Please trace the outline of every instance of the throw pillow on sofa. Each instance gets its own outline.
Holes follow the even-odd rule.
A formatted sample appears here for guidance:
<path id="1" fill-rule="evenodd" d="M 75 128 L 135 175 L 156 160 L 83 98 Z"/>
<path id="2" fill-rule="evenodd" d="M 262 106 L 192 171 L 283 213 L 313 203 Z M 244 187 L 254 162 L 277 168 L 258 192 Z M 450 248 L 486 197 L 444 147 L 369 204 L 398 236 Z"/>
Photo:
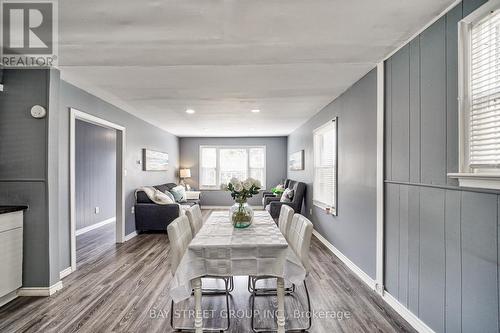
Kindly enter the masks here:
<path id="1" fill-rule="evenodd" d="M 183 186 L 179 185 L 171 189 L 170 191 L 174 197 L 176 202 L 187 202 L 187 199 L 185 189 Z"/>
<path id="2" fill-rule="evenodd" d="M 293 201 L 294 194 L 294 190 L 292 189 L 285 189 L 285 190 L 282 195 L 280 201 L 285 203 L 289 203 Z"/>
<path id="3" fill-rule="evenodd" d="M 154 194 L 155 200 L 156 198 L 155 202 L 163 204 L 173 204 L 176 202 L 171 197 L 162 192 L 158 190 L 155 190 Z"/>
<path id="4" fill-rule="evenodd" d="M 176 200 L 174 196 L 171 192 L 167 191 L 163 193 L 168 196 L 174 204 L 176 201 Z"/>

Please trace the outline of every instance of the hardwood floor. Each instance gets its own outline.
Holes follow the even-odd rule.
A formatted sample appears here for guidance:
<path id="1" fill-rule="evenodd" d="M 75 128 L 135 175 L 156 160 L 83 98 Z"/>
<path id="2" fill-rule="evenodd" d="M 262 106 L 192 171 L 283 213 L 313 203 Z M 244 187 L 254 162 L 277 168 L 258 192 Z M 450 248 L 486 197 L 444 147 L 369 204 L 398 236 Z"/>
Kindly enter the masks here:
<path id="1" fill-rule="evenodd" d="M 109 225 L 86 234 L 78 241 L 78 270 L 63 280 L 64 289 L 52 296 L 44 298 L 21 297 L 0 308 L 0 332 L 172 332 L 169 321 L 170 249 L 166 233 L 141 234 L 124 244 L 114 244 L 114 225 Z M 317 316 L 325 316 L 329 318 L 313 318 L 311 332 L 415 332 L 412 328 L 375 293 L 370 290 L 338 259 L 313 236 L 311 251 L 312 270 L 307 279 L 313 309 Z M 237 277 L 230 304 L 235 313 L 231 318 L 230 332 L 250 332 L 250 321 L 248 317 L 250 295 L 246 288 L 247 278 Z M 287 316 L 294 317 L 295 309 L 305 310 L 304 290 L 301 286 L 297 292 L 297 297 L 286 297 Z M 204 297 L 203 309 L 224 309 L 224 296 Z M 259 297 L 256 302 L 257 309 L 266 315 L 265 309 L 274 309 L 276 302 L 275 297 Z M 262 317 L 255 322 L 260 326 L 274 326 L 274 320 Z M 224 325 L 225 321 L 217 318 L 205 320 L 205 325 Z M 177 309 L 192 309 L 192 300 L 180 304 Z M 286 324 L 296 328 L 297 318 L 292 318 Z M 205 219 L 211 211 L 203 211 Z M 185 322 L 192 322 L 191 317 Z"/>

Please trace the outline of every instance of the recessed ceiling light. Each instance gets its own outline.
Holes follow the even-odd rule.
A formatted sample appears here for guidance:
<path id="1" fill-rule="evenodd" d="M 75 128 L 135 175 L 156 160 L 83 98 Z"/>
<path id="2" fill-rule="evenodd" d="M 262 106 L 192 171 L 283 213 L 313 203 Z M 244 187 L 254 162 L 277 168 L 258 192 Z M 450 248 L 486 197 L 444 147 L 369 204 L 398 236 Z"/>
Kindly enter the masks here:
<path id="1" fill-rule="evenodd" d="M 258 113 L 261 111 L 258 109 L 254 109 L 250 111 L 253 113 Z"/>
<path id="2" fill-rule="evenodd" d="M 191 109 L 187 109 L 185 112 L 189 114 L 194 114 L 195 112 L 195 110 Z"/>

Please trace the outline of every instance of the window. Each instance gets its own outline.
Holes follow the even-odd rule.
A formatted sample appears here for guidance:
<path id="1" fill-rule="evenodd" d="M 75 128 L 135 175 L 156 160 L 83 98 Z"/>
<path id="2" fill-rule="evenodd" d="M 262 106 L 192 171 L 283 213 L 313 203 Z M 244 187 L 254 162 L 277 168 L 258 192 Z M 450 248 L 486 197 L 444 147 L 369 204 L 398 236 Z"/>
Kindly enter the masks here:
<path id="1" fill-rule="evenodd" d="M 248 150 L 245 148 L 220 148 L 219 151 L 220 160 L 219 177 L 219 185 L 228 183 L 232 177 L 242 180 L 247 179 L 249 174 L 248 169 Z"/>
<path id="2" fill-rule="evenodd" d="M 500 12 L 499 8 L 494 8 L 495 3 L 489 2 L 460 22 L 459 27 L 459 36 L 460 62 L 459 66 L 460 126 L 460 172 L 448 176 L 458 178 L 461 186 L 467 186 L 489 188 L 500 188 Z"/>
<path id="3" fill-rule="evenodd" d="M 201 156 L 200 157 L 200 179 L 204 180 L 199 184 L 208 187 L 217 187 L 218 184 L 217 179 L 217 148 L 206 147 L 201 149 L 200 152 Z"/>
<path id="4" fill-rule="evenodd" d="M 313 132 L 314 137 L 313 141 L 314 149 L 314 171 L 313 194 L 313 203 L 318 207 L 331 209 L 332 214 L 336 215 L 337 211 L 337 130 L 337 119 L 333 119 Z"/>
<path id="5" fill-rule="evenodd" d="M 477 23 L 472 25 L 471 37 L 470 68 L 470 93 L 469 134 L 469 166 L 474 169 L 485 168 L 498 168 L 500 164 L 500 10 L 488 15 Z"/>
<path id="6" fill-rule="evenodd" d="M 259 180 L 262 185 L 262 189 L 265 189 L 266 159 L 266 151 L 264 146 L 200 146 L 200 189 L 220 189 L 221 184 L 228 183 L 230 179 L 234 177 L 243 180 L 249 177 Z"/>

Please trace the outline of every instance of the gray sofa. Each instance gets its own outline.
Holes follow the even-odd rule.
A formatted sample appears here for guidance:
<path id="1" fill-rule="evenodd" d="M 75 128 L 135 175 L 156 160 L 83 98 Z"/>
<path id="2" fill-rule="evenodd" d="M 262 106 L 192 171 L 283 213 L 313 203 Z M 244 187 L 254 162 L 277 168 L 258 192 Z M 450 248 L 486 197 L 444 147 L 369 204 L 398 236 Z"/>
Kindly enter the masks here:
<path id="1" fill-rule="evenodd" d="M 178 204 L 159 205 L 151 201 L 144 191 L 138 191 L 135 206 L 135 218 L 136 230 L 141 231 L 154 230 L 166 230 L 168 225 L 179 216 L 180 212 Z M 165 184 L 153 186 L 157 189 L 163 192 L 169 191 L 174 187 L 178 185 L 174 183 L 169 183 Z M 189 200 L 186 202 L 178 203 L 184 205 L 192 206 L 197 204 L 200 205 L 200 200 Z"/>
<path id="2" fill-rule="evenodd" d="M 305 197 L 306 185 L 305 183 L 291 180 L 288 180 L 287 188 L 294 190 L 294 196 L 291 202 L 281 202 L 279 197 L 271 196 L 266 196 L 264 199 L 264 206 L 269 212 L 271 216 L 275 219 L 279 217 L 280 210 L 282 205 L 287 205 L 293 208 L 296 213 L 301 213 L 303 202 Z"/>

